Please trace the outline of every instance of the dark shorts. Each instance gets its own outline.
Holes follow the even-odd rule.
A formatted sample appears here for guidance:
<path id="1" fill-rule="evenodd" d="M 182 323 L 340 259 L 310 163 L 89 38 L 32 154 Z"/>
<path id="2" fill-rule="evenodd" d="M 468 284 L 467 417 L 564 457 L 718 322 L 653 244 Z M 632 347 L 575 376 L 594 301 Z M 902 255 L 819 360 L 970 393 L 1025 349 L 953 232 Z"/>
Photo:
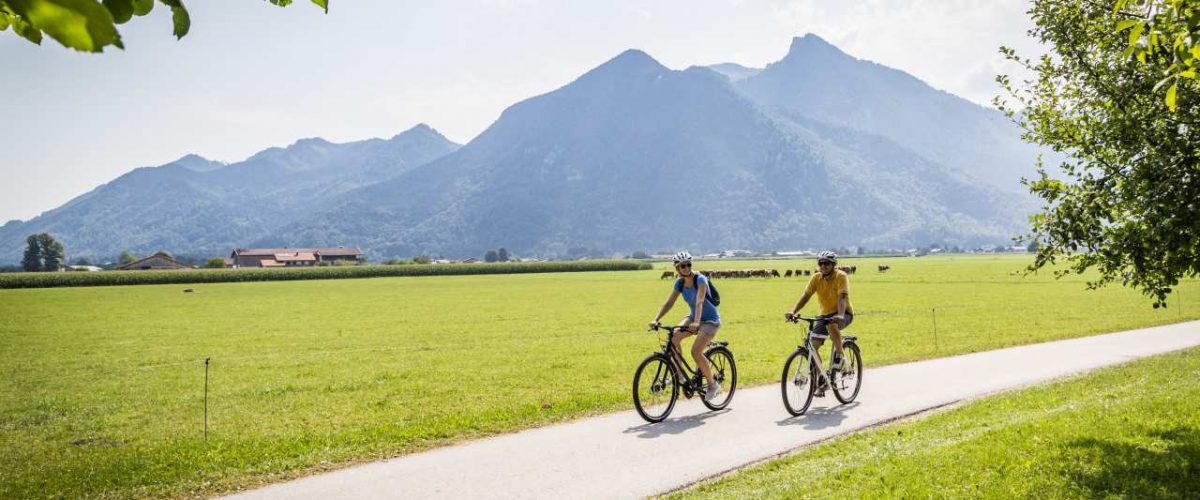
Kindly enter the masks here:
<path id="1" fill-rule="evenodd" d="M 814 338 L 818 338 L 823 339 L 828 337 L 827 325 L 828 321 L 820 321 L 814 324 L 813 334 Z M 844 330 L 846 328 L 852 323 L 854 317 L 852 313 L 847 312 L 839 324 L 840 329 Z M 828 315 L 819 315 L 818 318 L 831 318 L 837 314 L 830 314 Z"/>

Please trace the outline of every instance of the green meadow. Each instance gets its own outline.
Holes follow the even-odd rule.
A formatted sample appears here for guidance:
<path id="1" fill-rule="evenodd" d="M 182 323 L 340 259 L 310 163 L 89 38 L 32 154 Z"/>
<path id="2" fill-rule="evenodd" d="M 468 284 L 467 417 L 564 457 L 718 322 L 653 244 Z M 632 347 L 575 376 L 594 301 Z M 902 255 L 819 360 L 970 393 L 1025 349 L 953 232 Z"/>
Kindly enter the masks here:
<path id="1" fill-rule="evenodd" d="M 0 497 L 151 497 L 208 495 L 484 436 L 631 407 L 629 383 L 638 362 L 657 347 L 660 338 L 644 329 L 671 288 L 656 270 L 505 275 L 402 277 L 338 280 L 0 290 Z M 1183 283 L 1168 309 L 1151 309 L 1149 298 L 1120 286 L 1086 291 L 1083 277 L 1022 276 L 1027 256 L 949 257 L 846 259 L 842 264 L 859 266 L 850 289 L 857 316 L 850 331 L 859 335 L 867 367 L 1200 318 L 1200 281 Z M 800 329 L 781 320 L 804 286 L 805 278 L 719 279 L 724 325 L 719 337 L 731 341 L 742 385 L 774 383 L 785 357 L 800 340 Z M 753 268 L 808 269 L 812 260 L 700 262 L 700 269 Z M 204 434 L 205 358 L 210 358 L 207 439 Z M 678 320 L 687 309 L 680 303 L 667 319 Z M 880 262 L 893 268 L 885 274 L 874 270 Z"/>
<path id="2" fill-rule="evenodd" d="M 921 419 L 885 426 L 839 438 L 671 495 L 675 498 L 1117 498 L 1193 499 L 1200 495 L 1200 382 L 1200 350 L 1195 348 L 1104 369 L 1047 385 L 995 396 Z"/>

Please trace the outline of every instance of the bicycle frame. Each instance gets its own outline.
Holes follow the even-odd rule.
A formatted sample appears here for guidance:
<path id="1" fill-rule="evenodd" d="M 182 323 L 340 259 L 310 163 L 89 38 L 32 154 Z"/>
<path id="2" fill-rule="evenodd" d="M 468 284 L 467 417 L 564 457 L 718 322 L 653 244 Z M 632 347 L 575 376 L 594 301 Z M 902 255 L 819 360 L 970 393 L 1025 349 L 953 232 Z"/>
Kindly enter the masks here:
<path id="1" fill-rule="evenodd" d="M 816 323 L 820 321 L 828 321 L 822 318 L 809 318 L 796 316 L 796 322 L 802 320 L 808 322 L 808 329 L 805 335 L 805 339 L 802 345 L 810 354 L 810 361 L 815 364 L 816 372 L 828 378 L 829 375 L 822 363 L 822 358 L 818 350 L 813 343 L 814 331 Z M 831 342 L 833 340 L 826 338 Z M 843 338 L 843 343 L 846 341 Z M 831 349 L 833 349 L 832 342 Z"/>
<path id="2" fill-rule="evenodd" d="M 692 381 L 698 377 L 702 377 L 702 373 L 697 369 L 691 367 L 681 353 L 675 349 L 673 339 L 674 335 L 679 331 L 683 330 L 685 327 L 676 326 L 674 327 L 659 327 L 668 331 L 667 338 L 663 345 L 662 353 L 667 357 L 672 369 L 676 370 L 676 376 L 680 375 L 678 372 L 682 370 L 685 379 L 678 382 L 682 387 L 689 392 L 698 390 L 698 387 L 692 387 Z"/>

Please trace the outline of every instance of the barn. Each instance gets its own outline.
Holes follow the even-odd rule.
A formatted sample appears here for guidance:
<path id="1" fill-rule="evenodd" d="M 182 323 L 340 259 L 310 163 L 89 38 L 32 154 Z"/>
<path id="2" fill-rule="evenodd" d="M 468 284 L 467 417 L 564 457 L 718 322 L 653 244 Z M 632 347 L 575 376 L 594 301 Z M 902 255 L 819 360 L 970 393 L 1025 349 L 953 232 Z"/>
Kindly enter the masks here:
<path id="1" fill-rule="evenodd" d="M 232 251 L 228 260 L 235 267 L 239 268 L 250 267 L 298 267 L 313 266 L 323 263 L 329 263 L 343 261 L 358 263 L 363 257 L 362 251 L 355 247 L 337 247 L 335 248 L 280 248 L 236 249 Z"/>

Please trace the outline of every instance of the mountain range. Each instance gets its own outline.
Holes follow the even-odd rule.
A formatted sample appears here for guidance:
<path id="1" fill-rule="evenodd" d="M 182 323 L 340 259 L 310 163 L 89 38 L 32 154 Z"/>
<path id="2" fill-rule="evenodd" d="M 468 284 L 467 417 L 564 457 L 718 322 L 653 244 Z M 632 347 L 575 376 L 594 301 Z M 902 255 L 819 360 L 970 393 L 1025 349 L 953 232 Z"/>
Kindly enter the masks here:
<path id="1" fill-rule="evenodd" d="M 476 256 L 491 248 L 505 247 L 521 255 L 566 256 L 684 248 L 699 251 L 739 248 L 763 250 L 845 246 L 896 247 L 930 243 L 967 244 L 1003 242 L 1021 230 L 1025 214 L 1034 209 L 1030 197 L 1020 192 L 1019 177 L 1032 174 L 1036 150 L 1020 141 L 1018 129 L 999 113 L 934 88 L 901 71 L 851 57 L 813 34 L 795 38 L 785 58 L 760 69 L 730 63 L 671 71 L 642 51 L 628 50 L 556 90 L 512 105 L 480 135 L 460 147 L 423 124 L 394 137 L 339 144 L 310 138 L 227 165 L 190 155 L 163 166 L 136 169 L 35 219 L 0 226 L 0 262 L 19 262 L 26 234 L 49 232 L 65 243 L 69 256 L 106 257 L 127 249 L 141 254 L 159 250 L 190 254 L 225 255 L 234 247 L 360 246 L 373 258 L 417 255 Z"/>

